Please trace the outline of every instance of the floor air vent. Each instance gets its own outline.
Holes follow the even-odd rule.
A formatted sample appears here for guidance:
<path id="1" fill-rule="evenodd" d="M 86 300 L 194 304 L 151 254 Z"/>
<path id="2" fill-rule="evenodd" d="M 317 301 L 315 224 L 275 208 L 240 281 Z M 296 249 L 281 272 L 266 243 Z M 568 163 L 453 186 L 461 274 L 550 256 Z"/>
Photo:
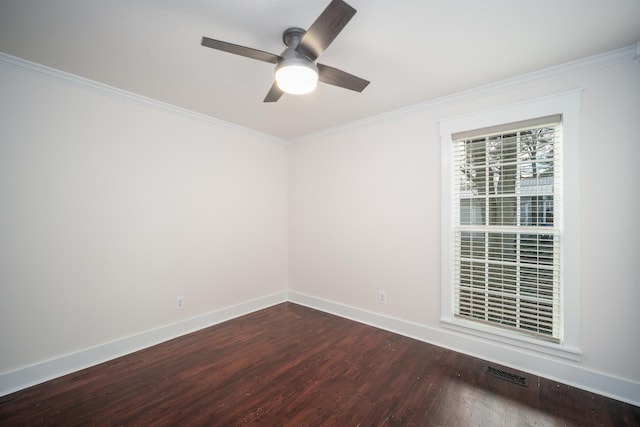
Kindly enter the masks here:
<path id="1" fill-rule="evenodd" d="M 485 373 L 492 376 L 514 383 L 523 386 L 528 387 L 528 378 L 524 376 L 517 375 L 507 371 L 490 366 L 486 366 Z"/>

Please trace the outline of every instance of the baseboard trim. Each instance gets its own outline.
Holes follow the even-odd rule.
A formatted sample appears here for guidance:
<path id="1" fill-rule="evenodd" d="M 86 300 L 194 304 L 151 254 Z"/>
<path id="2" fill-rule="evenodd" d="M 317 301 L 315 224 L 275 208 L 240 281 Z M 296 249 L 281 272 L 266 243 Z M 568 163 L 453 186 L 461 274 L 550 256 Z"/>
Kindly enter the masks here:
<path id="1" fill-rule="evenodd" d="M 181 321 L 76 352 L 12 371 L 0 375 L 0 396 L 8 394 L 96 365 L 134 352 L 225 321 L 287 301 L 287 292 L 277 293 L 213 311 Z"/>
<path id="2" fill-rule="evenodd" d="M 429 327 L 290 290 L 270 295 L 220 309 L 198 316 L 76 352 L 0 375 L 0 397 L 134 352 L 225 321 L 288 301 L 449 349 L 537 375 L 640 407 L 640 383 L 635 382 L 587 369 L 569 361 L 510 347 L 500 343 L 483 340 L 454 331 Z"/>
<path id="3" fill-rule="evenodd" d="M 569 360 L 536 353 L 494 342 L 481 339 L 451 330 L 434 328 L 410 322 L 305 294 L 289 290 L 287 294 L 290 302 L 302 305 L 362 323 L 479 358 L 556 381 L 640 407 L 640 383 L 616 377 L 579 366 L 579 362 L 573 362 Z"/>

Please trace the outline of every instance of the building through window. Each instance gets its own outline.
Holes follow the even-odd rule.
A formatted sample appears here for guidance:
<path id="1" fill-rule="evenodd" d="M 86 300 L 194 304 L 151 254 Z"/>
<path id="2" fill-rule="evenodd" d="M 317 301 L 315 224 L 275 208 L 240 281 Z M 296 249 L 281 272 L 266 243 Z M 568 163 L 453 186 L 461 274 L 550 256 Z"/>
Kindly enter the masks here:
<path id="1" fill-rule="evenodd" d="M 561 285 L 560 275 L 561 229 L 554 219 L 558 214 L 559 205 L 555 203 L 557 189 L 561 187 L 560 159 L 561 151 L 561 115 L 555 115 L 478 130 L 453 134 L 453 186 L 454 312 L 455 316 L 496 326 L 556 342 L 560 341 Z"/>
<path id="2" fill-rule="evenodd" d="M 441 144 L 441 327 L 482 340 L 490 351 L 501 351 L 491 346 L 494 342 L 577 361 L 581 360 L 580 277 L 580 245 L 581 235 L 579 151 L 581 90 L 575 90 L 440 120 Z"/>

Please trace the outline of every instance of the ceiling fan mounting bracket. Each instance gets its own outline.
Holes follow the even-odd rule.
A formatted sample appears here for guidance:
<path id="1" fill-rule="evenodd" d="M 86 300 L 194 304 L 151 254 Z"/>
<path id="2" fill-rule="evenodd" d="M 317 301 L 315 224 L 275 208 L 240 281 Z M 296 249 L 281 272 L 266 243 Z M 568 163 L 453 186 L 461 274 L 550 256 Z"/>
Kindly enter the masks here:
<path id="1" fill-rule="evenodd" d="M 284 30 L 282 38 L 283 42 L 287 47 L 291 47 L 295 48 L 299 43 L 302 38 L 307 31 L 299 27 L 291 27 Z"/>

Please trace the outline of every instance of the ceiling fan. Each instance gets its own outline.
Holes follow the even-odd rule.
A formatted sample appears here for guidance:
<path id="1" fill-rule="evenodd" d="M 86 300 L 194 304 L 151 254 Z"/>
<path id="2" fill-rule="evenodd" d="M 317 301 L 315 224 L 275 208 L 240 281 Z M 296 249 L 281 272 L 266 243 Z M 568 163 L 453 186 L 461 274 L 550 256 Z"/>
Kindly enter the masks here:
<path id="1" fill-rule="evenodd" d="M 263 102 L 276 102 L 284 93 L 299 94 L 307 93 L 314 90 L 318 81 L 358 92 L 362 92 L 369 85 L 368 81 L 335 68 L 316 62 L 317 58 L 322 54 L 355 14 L 356 10 L 342 0 L 332 0 L 306 32 L 303 28 L 293 27 L 286 29 L 283 34 L 283 41 L 287 48 L 279 55 L 206 37 L 201 38 L 203 46 L 254 59 L 275 64 L 275 81 L 265 98 Z"/>

